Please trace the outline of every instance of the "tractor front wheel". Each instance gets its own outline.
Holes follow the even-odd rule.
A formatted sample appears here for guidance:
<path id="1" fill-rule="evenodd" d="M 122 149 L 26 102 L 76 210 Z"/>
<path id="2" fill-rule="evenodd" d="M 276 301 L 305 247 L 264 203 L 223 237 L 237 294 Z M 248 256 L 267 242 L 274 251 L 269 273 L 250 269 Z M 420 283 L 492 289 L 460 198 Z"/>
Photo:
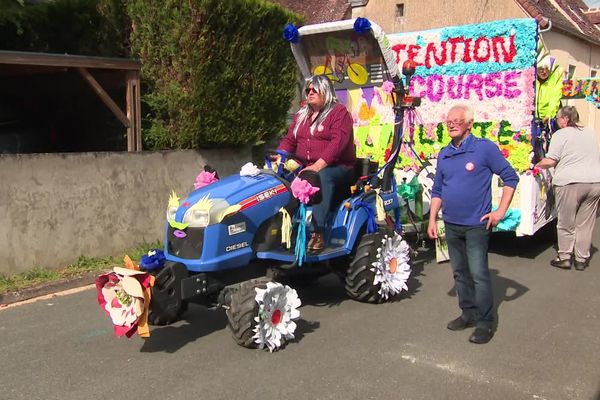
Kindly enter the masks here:
<path id="1" fill-rule="evenodd" d="M 152 289 L 152 295 L 148 317 L 148 322 L 150 325 L 161 326 L 169 325 L 181 319 L 181 317 L 186 310 L 188 305 L 187 301 L 181 299 L 181 280 L 188 276 L 187 270 L 183 264 L 167 262 L 165 266 L 155 273 L 155 283 Z"/>
<path id="2" fill-rule="evenodd" d="M 258 316 L 259 306 L 255 299 L 256 295 L 256 288 L 265 289 L 268 282 L 272 280 L 267 277 L 254 279 L 241 283 L 238 290 L 231 294 L 231 299 L 226 312 L 228 320 L 228 326 L 230 327 L 234 340 L 240 345 L 247 348 L 256 348 L 257 346 L 253 339 L 254 333 L 253 329 L 257 323 L 254 318 Z"/>

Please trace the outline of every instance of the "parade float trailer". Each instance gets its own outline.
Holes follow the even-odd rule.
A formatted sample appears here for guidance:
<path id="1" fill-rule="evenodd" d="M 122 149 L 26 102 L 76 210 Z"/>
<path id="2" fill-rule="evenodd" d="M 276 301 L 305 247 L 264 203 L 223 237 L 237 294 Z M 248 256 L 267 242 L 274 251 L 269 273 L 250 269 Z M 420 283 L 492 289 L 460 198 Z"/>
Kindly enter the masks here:
<path id="1" fill-rule="evenodd" d="M 532 235 L 555 217 L 551 191 L 551 175 L 547 172 L 532 172 L 532 127 L 535 103 L 536 58 L 538 53 L 538 26 L 534 19 L 512 19 L 423 31 L 388 35 L 395 61 L 400 65 L 409 59 L 417 65 L 410 84 L 410 94 L 423 100 L 417 112 L 407 116 L 399 161 L 396 167 L 396 174 L 401 196 L 408 204 L 415 224 L 407 224 L 406 229 L 416 226 L 424 232 L 428 215 L 431 189 L 437 154 L 450 140 L 445 123 L 446 114 L 453 104 L 466 104 L 474 110 L 474 135 L 492 140 L 497 144 L 506 158 L 520 175 L 520 181 L 505 220 L 499 229 L 513 231 L 518 235 Z M 355 123 L 354 131 L 358 156 L 385 162 L 394 125 L 394 116 L 391 108 L 392 94 L 376 69 L 366 69 L 370 85 L 355 87 L 350 78 L 338 85 L 338 96 L 352 113 Z M 334 42 L 330 49 L 337 59 L 342 58 L 356 61 L 360 55 L 350 43 L 346 48 Z M 502 191 L 502 182 L 495 175 L 492 185 L 493 207 L 498 206 Z M 417 184 L 417 188 L 401 187 L 412 182 Z"/>

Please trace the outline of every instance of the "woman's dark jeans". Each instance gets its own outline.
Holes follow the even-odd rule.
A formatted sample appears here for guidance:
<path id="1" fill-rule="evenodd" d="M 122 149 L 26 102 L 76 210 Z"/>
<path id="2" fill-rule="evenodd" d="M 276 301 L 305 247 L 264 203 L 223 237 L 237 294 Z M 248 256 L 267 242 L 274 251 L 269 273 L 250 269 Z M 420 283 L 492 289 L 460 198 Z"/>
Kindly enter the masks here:
<path id="1" fill-rule="evenodd" d="M 485 225 L 479 226 L 465 226 L 445 223 L 445 231 L 450 260 L 452 266 L 456 289 L 463 319 L 476 322 L 479 327 L 490 328 L 494 325 L 493 305 L 493 298 L 490 275 L 488 264 L 488 246 L 490 235 L 490 230 L 486 229 Z"/>
<path id="2" fill-rule="evenodd" d="M 314 231 L 319 232 L 323 232 L 326 224 L 328 214 L 331 210 L 334 204 L 340 201 L 349 194 L 349 186 L 353 183 L 354 171 L 345 167 L 337 165 L 338 166 L 329 166 L 319 171 L 320 181 L 321 181 L 322 199 L 321 203 L 313 206 L 312 222 Z"/>

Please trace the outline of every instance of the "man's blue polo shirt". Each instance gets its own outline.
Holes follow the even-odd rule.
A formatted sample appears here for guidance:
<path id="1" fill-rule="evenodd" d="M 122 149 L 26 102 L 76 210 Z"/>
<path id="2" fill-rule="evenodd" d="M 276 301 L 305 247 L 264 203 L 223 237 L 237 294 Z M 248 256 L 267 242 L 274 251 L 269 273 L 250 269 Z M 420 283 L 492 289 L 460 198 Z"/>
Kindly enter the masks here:
<path id="1" fill-rule="evenodd" d="M 493 174 L 500 176 L 506 186 L 516 188 L 519 179 L 515 171 L 502 154 L 496 144 L 487 139 L 478 138 L 471 134 L 456 148 L 451 143 L 442 149 L 439 154 L 434 182 L 432 189 L 432 198 L 442 198 L 442 206 L 443 220 L 449 223 L 470 226 L 484 224 L 488 221 L 480 222 L 481 217 L 491 211 L 491 181 Z"/>

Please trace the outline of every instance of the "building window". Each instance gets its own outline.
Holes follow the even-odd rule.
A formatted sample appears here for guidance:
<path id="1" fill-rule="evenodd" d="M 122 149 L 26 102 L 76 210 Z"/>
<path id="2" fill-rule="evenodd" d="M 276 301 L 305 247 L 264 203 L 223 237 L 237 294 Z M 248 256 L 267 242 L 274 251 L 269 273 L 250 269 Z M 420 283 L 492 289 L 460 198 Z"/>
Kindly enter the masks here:
<path id="1" fill-rule="evenodd" d="M 569 65 L 568 72 L 568 79 L 573 79 L 573 77 L 575 73 L 576 66 L 572 65 Z"/>
<path id="2" fill-rule="evenodd" d="M 404 16 L 404 3 L 400 3 L 396 4 L 396 15 L 395 13 L 396 18 L 400 18 Z"/>

